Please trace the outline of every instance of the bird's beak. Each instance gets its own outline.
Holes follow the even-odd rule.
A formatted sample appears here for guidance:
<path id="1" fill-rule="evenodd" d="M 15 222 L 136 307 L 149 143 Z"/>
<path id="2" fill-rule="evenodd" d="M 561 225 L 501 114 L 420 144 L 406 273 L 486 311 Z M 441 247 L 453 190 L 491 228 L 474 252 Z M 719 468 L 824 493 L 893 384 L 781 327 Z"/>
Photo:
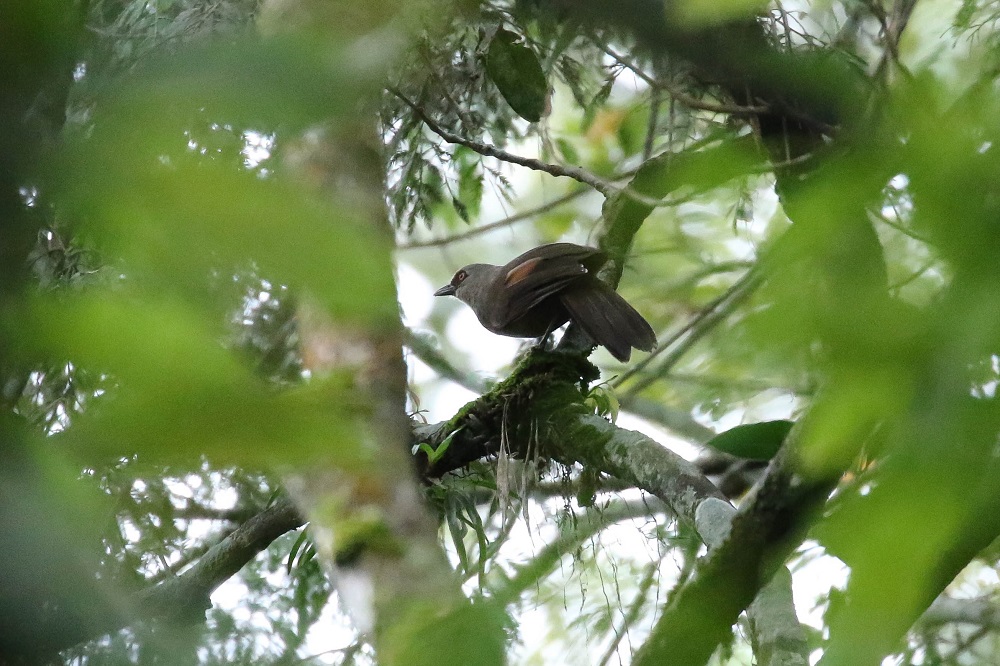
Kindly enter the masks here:
<path id="1" fill-rule="evenodd" d="M 455 295 L 456 288 L 453 284 L 449 284 L 440 288 L 434 292 L 434 296 L 440 296 Z"/>

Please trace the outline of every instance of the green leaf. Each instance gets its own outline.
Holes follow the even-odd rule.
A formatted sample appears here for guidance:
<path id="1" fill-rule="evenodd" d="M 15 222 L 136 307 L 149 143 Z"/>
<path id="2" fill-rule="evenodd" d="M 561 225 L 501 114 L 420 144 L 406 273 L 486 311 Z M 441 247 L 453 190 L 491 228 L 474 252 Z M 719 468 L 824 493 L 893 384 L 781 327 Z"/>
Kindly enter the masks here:
<path id="1" fill-rule="evenodd" d="M 627 156 L 639 153 L 644 146 L 649 123 L 650 109 L 645 105 L 637 105 L 627 111 L 617 130 L 617 137 L 620 145 Z"/>
<path id="2" fill-rule="evenodd" d="M 464 542 L 464 538 L 467 533 L 468 529 L 467 525 L 457 515 L 462 508 L 452 503 L 447 509 L 445 515 L 454 547 L 459 560 L 460 570 L 466 572 L 470 571 L 470 567 L 469 556 Z"/>
<path id="3" fill-rule="evenodd" d="M 561 239 L 565 234 L 569 232 L 577 218 L 575 211 L 571 210 L 563 210 L 549 213 L 538 218 L 536 222 L 536 228 L 544 239 L 554 241 Z"/>
<path id="4" fill-rule="evenodd" d="M 754 137 L 748 136 L 700 150 L 669 153 L 647 160 L 636 173 L 623 192 L 609 197 L 605 202 L 602 212 L 608 227 L 613 233 L 612 243 L 618 236 L 631 238 L 655 208 L 649 202 L 635 199 L 629 193 L 636 193 L 653 199 L 662 198 L 682 188 L 695 192 L 708 191 L 744 174 L 753 167 L 759 159 Z"/>
<path id="5" fill-rule="evenodd" d="M 465 222 L 469 222 L 471 218 L 478 218 L 483 191 L 483 177 L 479 168 L 478 155 L 475 159 L 463 158 L 459 170 L 458 196 L 454 203 L 458 212 Z"/>
<path id="6" fill-rule="evenodd" d="M 292 546 L 287 557 L 286 566 L 286 572 L 291 575 L 296 556 L 299 550 L 307 542 L 308 538 L 306 530 L 302 530 L 299 534 Z"/>
<path id="7" fill-rule="evenodd" d="M 195 155 L 187 148 L 185 131 L 192 118 L 204 119 L 202 107 L 227 119 L 293 128 L 350 111 L 350 106 L 337 98 L 356 98 L 369 84 L 360 75 L 347 72 L 320 74 L 327 68 L 310 49 L 294 43 L 268 42 L 253 49 L 254 43 L 238 41 L 232 44 L 220 43 L 150 62 L 136 75 L 125 77 L 96 106 L 94 131 L 68 140 L 55 193 L 104 254 L 124 258 L 130 278 L 183 294 L 185 299 L 205 300 L 204 277 L 217 270 L 230 271 L 251 261 L 272 279 L 307 292 L 339 319 L 367 326 L 388 326 L 398 318 L 389 237 L 371 221 L 371 211 L 344 196 L 335 200 L 302 182 L 235 170 L 225 162 Z M 273 86 L 272 95 L 256 95 L 251 81 Z M 283 77 L 300 82 L 302 90 L 285 87 Z M 306 74 L 316 77 L 312 86 L 297 78 Z"/>
<path id="8" fill-rule="evenodd" d="M 610 418 L 613 424 L 616 420 L 620 409 L 620 402 L 612 389 L 606 385 L 602 384 L 593 388 L 588 394 L 585 400 L 585 404 L 593 409 L 598 415 Z"/>
<path id="9" fill-rule="evenodd" d="M 792 427 L 794 422 L 784 420 L 776 420 L 738 426 L 720 434 L 708 441 L 708 445 L 717 450 L 743 458 L 758 460 L 769 460 L 777 453 Z"/>
<path id="10" fill-rule="evenodd" d="M 571 142 L 564 138 L 558 137 L 554 141 L 560 152 L 564 161 L 573 165 L 579 165 L 581 160 L 578 152 Z"/>
<path id="11" fill-rule="evenodd" d="M 548 86 L 540 62 L 530 48 L 517 42 L 518 35 L 502 28 L 496 32 L 489 46 L 486 63 L 486 72 L 510 106 L 521 117 L 531 122 L 538 122 L 544 113 L 548 96 Z"/>
<path id="12" fill-rule="evenodd" d="M 464 428 L 459 428 L 453 432 L 435 448 L 426 443 L 420 443 L 419 448 L 427 457 L 430 465 L 434 465 L 444 454 L 450 446 L 454 437 Z"/>

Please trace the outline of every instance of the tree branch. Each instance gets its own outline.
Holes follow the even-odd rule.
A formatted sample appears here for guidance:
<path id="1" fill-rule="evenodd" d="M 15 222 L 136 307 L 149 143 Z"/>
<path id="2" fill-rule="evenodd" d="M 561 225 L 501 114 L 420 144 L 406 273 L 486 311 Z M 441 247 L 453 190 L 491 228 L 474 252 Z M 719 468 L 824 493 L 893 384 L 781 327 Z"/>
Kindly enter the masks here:
<path id="1" fill-rule="evenodd" d="M 672 98 L 690 108 L 718 113 L 737 115 L 750 115 L 769 112 L 771 107 L 764 105 L 751 105 L 747 106 L 706 102 L 680 90 L 671 84 L 654 78 L 645 73 L 641 68 L 624 56 L 614 51 L 607 45 L 600 43 L 599 47 L 608 55 L 624 66 L 653 88 L 665 90 Z"/>
<path id="2" fill-rule="evenodd" d="M 647 357 L 634 365 L 627 371 L 618 377 L 614 384 L 619 387 L 626 381 L 643 370 L 662 354 L 663 358 L 653 371 L 635 381 L 625 394 L 630 397 L 635 395 L 653 383 L 660 377 L 669 372 L 694 344 L 724 319 L 756 289 L 762 281 L 759 269 L 750 269 L 725 292 L 706 306 Z"/>
<path id="3" fill-rule="evenodd" d="M 464 146 L 479 154 L 559 177 L 567 177 L 587 185 L 604 194 L 614 189 L 612 185 L 595 175 L 579 167 L 568 167 L 547 163 L 537 159 L 520 156 L 490 145 L 464 138 L 445 129 L 428 117 L 422 108 L 397 90 L 390 88 L 391 92 L 409 107 L 426 124 L 428 128 L 447 142 Z"/>
<path id="4" fill-rule="evenodd" d="M 577 386 L 566 382 L 568 375 L 560 375 L 558 361 L 562 354 L 534 353 L 493 391 L 465 406 L 452 421 L 419 429 L 418 438 L 435 448 L 450 437 L 450 442 L 441 459 L 431 465 L 422 451 L 417 457 L 434 476 L 500 450 L 502 442 L 513 455 L 525 456 L 535 452 L 567 465 L 578 463 L 638 487 L 660 499 L 676 517 L 695 529 L 706 544 L 730 555 L 768 543 L 768 537 L 774 535 L 774 527 L 757 534 L 743 522 L 730 526 L 734 510 L 723 495 L 695 466 L 643 434 L 618 427 L 599 416 L 581 411 L 576 402 L 583 398 Z M 787 654 L 802 655 L 806 648 L 791 605 L 790 578 L 776 579 L 753 612 L 754 640 L 780 663 Z M 752 601 L 765 580 L 753 578 L 738 597 L 736 615 Z M 709 575 L 708 584 L 731 584 L 734 578 L 723 575 Z M 736 619 L 724 615 L 726 631 Z M 763 525 L 765 520 L 755 516 L 752 525 Z M 699 586 L 704 587 L 699 576 L 695 577 Z M 671 663 L 698 663 L 681 660 Z M 772 616 L 776 607 L 782 611 Z"/>
<path id="5" fill-rule="evenodd" d="M 210 549 L 189 569 L 177 577 L 169 579 L 137 595 L 138 605 L 143 615 L 140 619 L 167 616 L 180 616 L 195 612 L 200 613 L 210 606 L 209 597 L 216 588 L 238 572 L 252 559 L 283 534 L 302 526 L 304 522 L 297 509 L 289 499 L 280 499 L 271 506 L 259 512 Z"/>
<path id="6" fill-rule="evenodd" d="M 169 619 L 185 622 L 196 622 L 204 619 L 204 611 L 211 606 L 209 595 L 281 535 L 302 526 L 303 521 L 294 505 L 288 499 L 281 499 L 271 506 L 260 511 L 210 548 L 197 562 L 183 573 L 138 592 L 114 613 L 109 603 L 101 614 L 91 617 L 87 623 L 75 621 L 58 613 L 53 614 L 38 631 L 37 635 L 49 638 L 47 644 L 34 646 L 38 655 L 49 655 L 140 621 L 156 619 Z"/>
<path id="7" fill-rule="evenodd" d="M 416 440 L 435 448 L 450 437 L 448 448 L 431 464 L 423 452 L 416 454 L 426 476 L 435 477 L 465 466 L 473 461 L 499 452 L 503 433 L 507 447 L 514 456 L 538 452 L 567 465 L 579 463 L 612 476 L 646 491 L 662 500 L 676 516 L 694 527 L 696 509 L 701 500 L 710 497 L 726 502 L 725 497 L 694 465 L 643 434 L 618 427 L 580 407 L 584 397 L 579 387 L 581 377 L 593 377 L 593 367 L 583 359 L 566 354 L 531 352 L 510 376 L 487 393 L 465 406 L 448 422 L 416 428 Z"/>
<path id="8" fill-rule="evenodd" d="M 456 242 L 463 241 L 518 222 L 529 219 L 554 209 L 587 193 L 588 189 L 580 188 L 539 206 L 481 226 L 475 227 L 463 233 L 443 238 L 424 241 L 415 241 L 398 244 L 397 249 L 412 249 L 443 246 Z"/>
<path id="9" fill-rule="evenodd" d="M 782 449 L 772 462 L 754 495 L 742 504 L 723 536 L 698 565 L 694 576 L 674 593 L 648 640 L 636 655 L 635 663 L 640 666 L 664 663 L 703 664 L 708 660 L 715 648 L 729 636 L 740 613 L 751 604 L 765 586 L 780 584 L 772 581 L 772 577 L 783 568 L 783 562 L 799 544 L 812 517 L 823 505 L 839 479 L 842 460 L 832 461 L 826 474 L 805 478 L 799 473 L 799 464 L 794 454 L 802 428 L 801 422 L 792 432 Z M 854 448 L 840 452 L 844 461 L 850 459 Z"/>

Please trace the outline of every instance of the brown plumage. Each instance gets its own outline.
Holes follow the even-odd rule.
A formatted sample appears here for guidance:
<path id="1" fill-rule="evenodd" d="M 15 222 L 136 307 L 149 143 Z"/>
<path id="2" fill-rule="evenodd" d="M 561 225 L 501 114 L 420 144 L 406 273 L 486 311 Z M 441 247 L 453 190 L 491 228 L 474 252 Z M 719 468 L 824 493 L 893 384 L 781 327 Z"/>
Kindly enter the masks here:
<path id="1" fill-rule="evenodd" d="M 633 347 L 645 351 L 651 351 L 656 345 L 655 333 L 643 317 L 616 292 L 596 277 L 596 272 L 608 259 L 600 250 L 568 243 L 555 243 L 535 247 L 502 266 L 487 264 L 470 264 L 457 271 L 450 283 L 435 292 L 435 296 L 453 295 L 470 306 L 482 325 L 493 333 L 513 337 L 543 337 L 571 320 L 578 324 L 596 344 L 604 346 L 619 361 L 628 362 Z"/>

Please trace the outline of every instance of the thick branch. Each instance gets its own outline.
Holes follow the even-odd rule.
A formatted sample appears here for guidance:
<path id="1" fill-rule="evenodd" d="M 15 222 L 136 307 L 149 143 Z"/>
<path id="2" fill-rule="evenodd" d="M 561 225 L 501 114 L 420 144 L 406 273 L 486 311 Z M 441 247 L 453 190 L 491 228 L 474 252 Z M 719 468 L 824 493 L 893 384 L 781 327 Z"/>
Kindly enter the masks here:
<path id="1" fill-rule="evenodd" d="M 57 614 L 45 623 L 51 625 L 40 630 L 37 635 L 50 637 L 48 644 L 38 647 L 38 654 L 51 654 L 137 622 L 161 618 L 167 618 L 184 621 L 199 621 L 204 619 L 204 611 L 210 607 L 210 595 L 220 585 L 236 573 L 278 537 L 301 526 L 303 521 L 289 500 L 281 500 L 256 514 L 211 548 L 187 571 L 136 594 L 120 613 L 105 612 L 85 624 L 70 620 Z"/>
<path id="2" fill-rule="evenodd" d="M 700 500 L 710 497 L 726 502 L 721 492 L 690 463 L 643 434 L 619 428 L 601 417 L 588 413 L 580 407 L 583 397 L 579 387 L 581 377 L 593 379 L 593 367 L 572 355 L 535 352 L 527 356 L 508 379 L 483 396 L 465 406 L 451 421 L 418 429 L 417 440 L 435 448 L 451 436 L 448 447 L 433 464 L 422 451 L 417 457 L 427 476 L 438 476 L 500 451 L 502 432 L 511 454 L 520 455 L 537 452 L 568 465 L 578 462 L 640 488 L 661 499 L 674 514 L 691 525 L 695 525 L 695 513 Z"/>
<path id="3" fill-rule="evenodd" d="M 304 521 L 293 504 L 288 499 L 281 499 L 271 506 L 256 514 L 213 547 L 196 563 L 183 573 L 139 594 L 138 605 L 142 610 L 143 619 L 150 617 L 182 615 L 191 612 L 200 612 L 210 606 L 209 597 L 216 588 L 235 574 L 280 536 L 303 525 Z"/>
<path id="4" fill-rule="evenodd" d="M 598 415 L 583 413 L 574 401 L 583 398 L 576 386 L 567 384 L 548 363 L 557 363 L 560 355 L 542 354 L 542 361 L 518 367 L 510 380 L 464 408 L 452 422 L 426 427 L 417 437 L 435 447 L 451 435 L 448 448 L 436 465 L 424 464 L 436 474 L 444 473 L 440 460 L 446 460 L 449 466 L 499 452 L 502 439 L 513 455 L 540 454 L 568 465 L 578 463 L 643 489 L 661 500 L 674 515 L 697 531 L 705 543 L 725 553 L 723 562 L 728 568 L 744 547 L 751 551 L 749 568 L 736 575 L 706 575 L 707 585 L 744 583 L 732 606 L 724 606 L 719 626 L 728 631 L 739 613 L 752 601 L 766 578 L 757 579 L 760 563 L 753 556 L 775 535 L 776 527 L 766 522 L 776 517 L 765 511 L 730 528 L 734 510 L 719 490 L 692 464 L 641 433 L 619 428 Z M 805 654 L 805 643 L 791 603 L 790 578 L 787 573 L 764 589 L 757 606 L 750 611 L 755 642 L 772 664 L 790 663 Z M 767 494 L 764 507 L 772 508 L 784 496 Z M 713 590 L 707 598 L 712 600 L 729 590 Z M 709 637 L 709 654 L 718 642 L 718 636 Z M 548 371 L 533 376 L 527 371 L 540 368 Z M 707 602 L 711 611 L 716 610 L 712 601 Z M 795 501 L 803 496 L 792 494 Z"/>
<path id="5" fill-rule="evenodd" d="M 697 509 L 705 499 L 712 498 L 728 504 L 721 492 L 692 464 L 642 433 L 621 428 L 596 415 L 578 415 L 575 420 L 559 423 L 557 432 L 561 433 L 556 451 L 549 451 L 559 460 L 567 464 L 576 462 L 595 467 L 601 471 L 641 488 L 664 502 L 673 514 L 690 525 L 698 528 Z"/>

